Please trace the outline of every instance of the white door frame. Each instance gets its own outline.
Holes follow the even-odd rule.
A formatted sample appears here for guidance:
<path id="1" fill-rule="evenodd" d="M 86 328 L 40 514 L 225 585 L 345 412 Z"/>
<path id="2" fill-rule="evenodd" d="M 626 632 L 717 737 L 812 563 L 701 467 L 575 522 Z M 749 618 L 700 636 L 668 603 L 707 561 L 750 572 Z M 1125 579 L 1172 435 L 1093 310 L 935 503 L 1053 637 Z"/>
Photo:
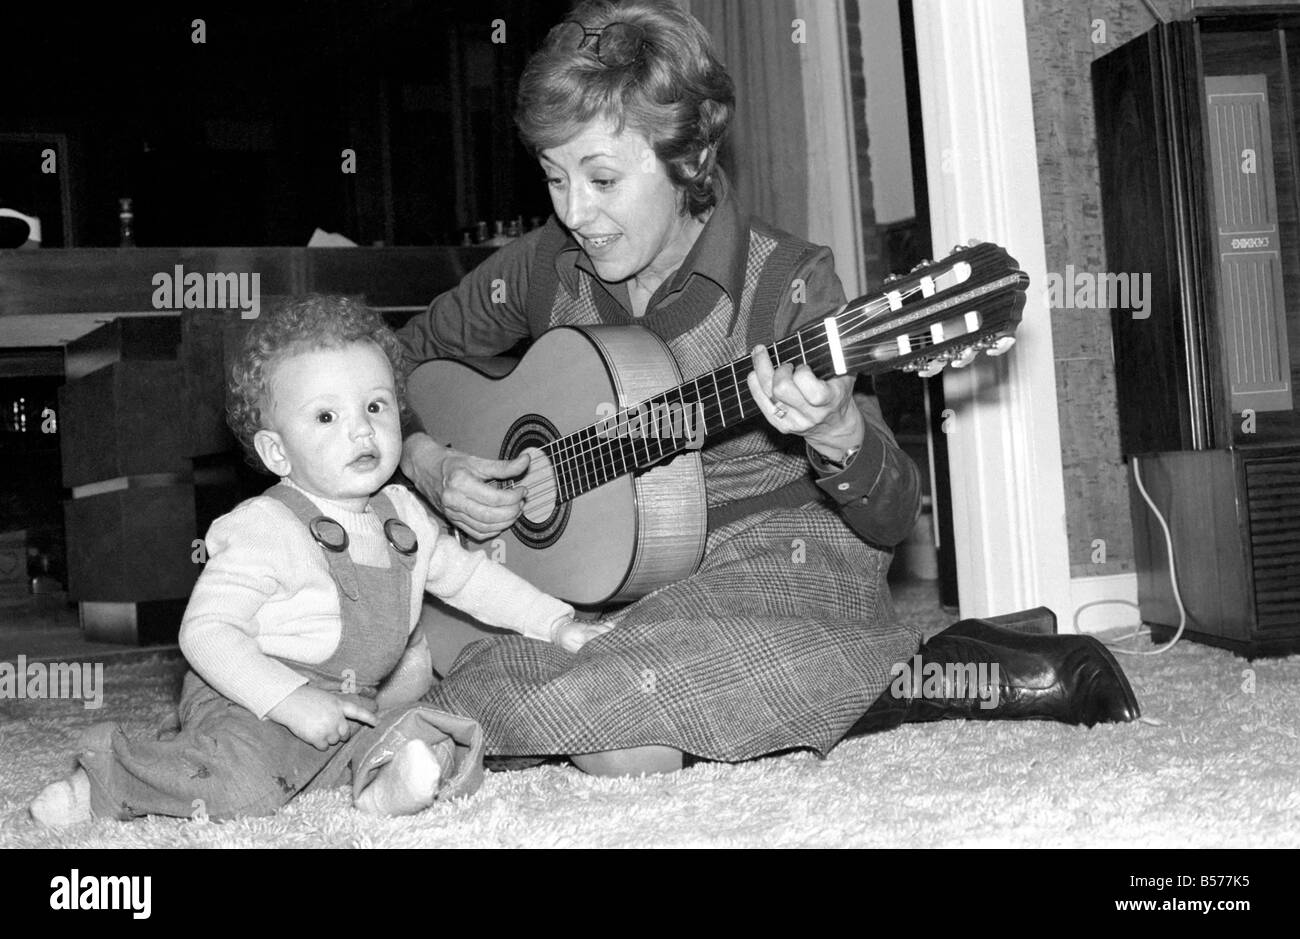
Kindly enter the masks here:
<path id="1" fill-rule="evenodd" d="M 945 405 L 952 409 L 948 441 L 960 607 L 963 616 L 993 615 L 1042 604 L 1053 608 L 1063 631 L 1072 631 L 1073 612 L 1050 310 L 1045 298 L 1046 264 L 1026 30 L 1022 0 L 915 0 L 914 13 L 933 244 L 936 257 L 974 237 L 1004 245 L 1032 280 L 1016 346 L 1003 358 L 944 373 Z"/>

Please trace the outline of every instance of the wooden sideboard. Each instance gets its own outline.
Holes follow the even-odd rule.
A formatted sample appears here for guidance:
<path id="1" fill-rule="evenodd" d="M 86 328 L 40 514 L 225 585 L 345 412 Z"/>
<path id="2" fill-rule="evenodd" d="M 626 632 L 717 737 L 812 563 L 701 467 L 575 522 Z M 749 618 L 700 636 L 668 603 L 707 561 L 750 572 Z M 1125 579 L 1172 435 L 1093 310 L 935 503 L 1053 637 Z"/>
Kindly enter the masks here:
<path id="1" fill-rule="evenodd" d="M 0 373 L 13 393 L 48 406 L 19 383 L 38 377 L 42 396 L 57 379 L 59 450 L 7 451 L 0 500 L 40 503 L 20 507 L 46 525 L 23 524 L 25 542 L 48 551 L 90 638 L 127 643 L 172 642 L 194 577 L 193 545 L 215 517 L 266 486 L 269 479 L 248 472 L 224 422 L 224 373 L 229 339 L 242 324 L 239 315 L 155 308 L 155 279 L 159 273 L 257 274 L 261 301 L 313 291 L 361 296 L 396 326 L 454 284 L 495 249 L 435 247 L 314 249 L 261 248 L 60 249 L 0 252 Z M 113 319 L 144 316 L 108 327 L 66 350 L 60 349 Z M 40 407 L 30 414 L 34 435 L 42 420 Z"/>
<path id="2" fill-rule="evenodd" d="M 336 248 L 268 247 L 85 249 L 55 249 L 0 252 L 0 348 L 61 345 L 84 334 L 114 314 L 153 314 L 179 312 L 154 307 L 155 276 L 182 268 L 185 273 L 258 273 L 261 295 L 271 297 L 316 292 L 363 295 L 369 305 L 395 317 L 422 309 L 434 296 L 454 285 L 495 248 L 475 247 L 432 247 Z"/>

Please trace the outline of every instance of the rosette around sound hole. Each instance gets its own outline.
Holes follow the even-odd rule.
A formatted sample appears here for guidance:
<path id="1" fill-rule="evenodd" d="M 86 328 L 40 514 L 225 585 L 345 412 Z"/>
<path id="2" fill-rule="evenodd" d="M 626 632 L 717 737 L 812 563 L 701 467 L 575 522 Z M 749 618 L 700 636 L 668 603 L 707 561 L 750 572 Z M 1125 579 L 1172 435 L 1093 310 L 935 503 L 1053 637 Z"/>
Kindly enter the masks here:
<path id="1" fill-rule="evenodd" d="M 524 512 L 511 528 L 521 544 L 534 549 L 543 549 L 553 544 L 561 537 L 570 517 L 571 503 L 559 498 L 558 479 L 548 454 L 543 451 L 530 454 L 531 460 L 530 468 L 521 479 L 514 482 L 515 486 L 523 485 L 530 491 Z M 539 450 L 561 436 L 554 424 L 540 415 L 528 414 L 517 419 L 505 434 L 498 458 L 510 461 L 529 448 Z"/>

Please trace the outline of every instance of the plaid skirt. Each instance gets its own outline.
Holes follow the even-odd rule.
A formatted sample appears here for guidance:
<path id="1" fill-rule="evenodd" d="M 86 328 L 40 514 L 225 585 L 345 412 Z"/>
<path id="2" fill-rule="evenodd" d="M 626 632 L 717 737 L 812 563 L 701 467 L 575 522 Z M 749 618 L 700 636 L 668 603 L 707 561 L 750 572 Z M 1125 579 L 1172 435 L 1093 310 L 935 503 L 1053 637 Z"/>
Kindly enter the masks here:
<path id="1" fill-rule="evenodd" d="M 551 644 L 515 636 L 478 641 L 466 647 L 447 676 L 425 698 L 432 706 L 476 719 L 484 729 L 487 754 L 498 756 L 564 755 L 663 744 L 706 759 L 735 762 L 797 747 L 827 752 L 888 685 L 891 664 L 909 659 L 920 645 L 921 633 L 896 622 L 885 577 L 891 556 L 862 542 L 833 510 L 816 503 L 799 508 L 764 510 L 710 532 L 702 565 L 692 577 L 660 589 L 607 617 L 616 628 L 590 641 L 576 655 Z"/>

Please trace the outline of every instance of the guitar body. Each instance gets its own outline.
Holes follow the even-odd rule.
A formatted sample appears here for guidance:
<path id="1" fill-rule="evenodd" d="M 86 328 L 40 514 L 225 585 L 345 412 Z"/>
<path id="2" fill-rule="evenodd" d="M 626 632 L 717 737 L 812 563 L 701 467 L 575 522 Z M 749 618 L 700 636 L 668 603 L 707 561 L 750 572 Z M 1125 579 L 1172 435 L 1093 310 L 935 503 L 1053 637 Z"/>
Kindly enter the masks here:
<path id="1" fill-rule="evenodd" d="M 533 449 L 585 428 L 602 417 L 682 383 L 681 373 L 669 349 L 655 334 L 638 327 L 558 327 L 540 337 L 514 369 L 503 375 L 499 361 L 432 360 L 413 369 L 406 388 L 410 405 L 436 442 L 479 457 L 508 460 L 527 450 L 534 457 L 528 473 L 515 483 L 530 490 L 524 514 L 514 526 L 487 543 L 472 544 L 543 590 L 581 607 L 632 601 L 658 587 L 691 575 L 702 559 L 708 515 L 699 451 L 687 451 L 640 474 L 620 476 L 568 502 L 555 500 L 556 474 L 547 459 Z"/>
<path id="2" fill-rule="evenodd" d="M 418 366 L 408 380 L 409 404 L 433 438 L 459 451 L 487 458 L 510 459 L 526 451 L 532 459 L 526 476 L 512 483 L 529 489 L 523 514 L 509 530 L 479 548 L 544 590 L 585 608 L 630 601 L 693 574 L 702 558 L 708 521 L 699 449 L 708 439 L 761 415 L 746 386 L 754 366 L 748 355 L 684 382 L 669 348 L 643 327 L 558 327 L 543 334 L 512 371 L 491 359 L 476 364 L 437 359 Z M 864 297 L 768 346 L 771 364 L 806 364 L 818 377 L 900 370 L 930 376 L 947 366 L 966 367 L 982 353 L 999 356 L 1012 346 L 1029 279 L 1002 248 L 988 243 L 976 243 L 887 281 L 883 292 Z M 478 624 L 443 606 L 445 649 L 485 635 Z M 451 661 L 436 658 L 434 667 L 444 674 Z"/>

